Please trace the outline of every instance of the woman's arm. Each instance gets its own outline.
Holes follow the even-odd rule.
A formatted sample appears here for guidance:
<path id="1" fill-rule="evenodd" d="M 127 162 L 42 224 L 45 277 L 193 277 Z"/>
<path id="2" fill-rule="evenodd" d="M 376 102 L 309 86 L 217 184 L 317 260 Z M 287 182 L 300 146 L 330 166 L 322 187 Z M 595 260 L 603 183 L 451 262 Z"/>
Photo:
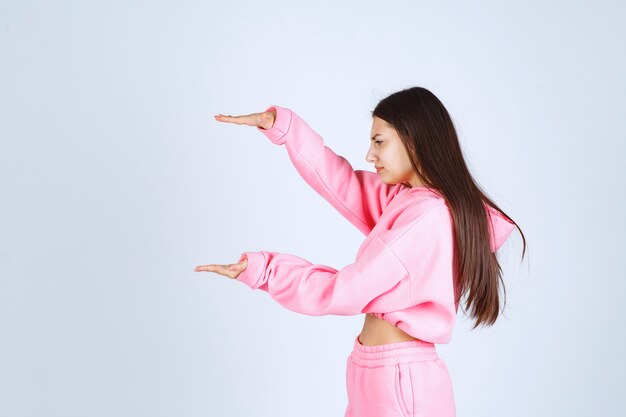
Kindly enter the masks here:
<path id="1" fill-rule="evenodd" d="M 304 180 L 364 234 L 368 235 L 378 220 L 383 210 L 391 200 L 401 189 L 401 184 L 389 185 L 381 181 L 377 173 L 361 170 L 355 170 L 345 158 L 335 153 L 323 143 L 323 138 L 293 111 L 273 104 L 264 111 L 276 111 L 274 125 L 269 129 L 257 128 L 276 145 L 285 144 L 289 156 L 294 166 Z"/>
<path id="2" fill-rule="evenodd" d="M 370 312 L 384 312 L 401 310 L 415 305 L 416 301 L 454 309 L 454 292 L 452 286 L 452 237 L 446 205 L 440 204 L 414 218 L 415 220 L 398 229 L 393 229 L 367 239 L 359 251 L 355 262 L 339 270 L 325 265 L 315 264 L 295 255 L 266 251 L 242 253 L 238 262 L 247 259 L 247 266 L 236 279 L 254 289 L 259 289 L 269 293 L 272 298 L 287 309 L 307 315 L 354 315 Z"/>

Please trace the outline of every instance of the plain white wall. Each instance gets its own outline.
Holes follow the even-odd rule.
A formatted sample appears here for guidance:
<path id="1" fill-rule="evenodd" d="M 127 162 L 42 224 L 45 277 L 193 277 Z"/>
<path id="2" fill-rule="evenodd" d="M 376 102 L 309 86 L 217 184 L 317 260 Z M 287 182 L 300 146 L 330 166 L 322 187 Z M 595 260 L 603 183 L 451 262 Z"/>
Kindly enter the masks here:
<path id="1" fill-rule="evenodd" d="M 623 413 L 624 276 L 621 255 L 624 245 L 626 95 L 626 7 L 623 2 L 438 2 L 146 1 L 0 1 L 0 416 L 342 416 L 346 404 L 344 364 L 365 317 L 305 316 L 284 309 L 268 296 L 216 274 L 192 272 L 197 264 L 236 262 L 242 251 L 280 251 L 339 268 L 352 262 L 363 236 L 299 178 L 284 148 L 272 144 L 252 127 L 216 123 L 211 115 L 257 113 L 273 103 L 293 109 L 323 136 L 327 145 L 353 163 L 355 169 L 373 169 L 365 160 L 371 126 L 370 110 L 387 94 L 414 85 L 427 87 L 443 101 L 454 119 L 471 172 L 488 194 L 519 223 L 528 241 L 527 257 L 521 262 L 521 237 L 516 231 L 500 252 L 507 292 L 505 312 L 493 327 L 470 331 L 472 323 L 460 313 L 451 344 L 436 346 L 452 373 L 458 416 L 617 416 Z"/>

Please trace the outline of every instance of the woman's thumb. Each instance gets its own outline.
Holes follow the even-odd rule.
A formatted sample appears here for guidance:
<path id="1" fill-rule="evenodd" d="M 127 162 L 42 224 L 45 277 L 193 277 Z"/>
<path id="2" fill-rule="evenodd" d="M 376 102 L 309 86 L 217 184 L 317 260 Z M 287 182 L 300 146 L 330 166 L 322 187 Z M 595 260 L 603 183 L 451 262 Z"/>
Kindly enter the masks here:
<path id="1" fill-rule="evenodd" d="M 269 112 L 265 112 L 261 113 L 259 122 L 258 122 L 257 126 L 267 130 L 271 129 L 273 126 L 275 118 L 275 111 L 267 111 Z"/>

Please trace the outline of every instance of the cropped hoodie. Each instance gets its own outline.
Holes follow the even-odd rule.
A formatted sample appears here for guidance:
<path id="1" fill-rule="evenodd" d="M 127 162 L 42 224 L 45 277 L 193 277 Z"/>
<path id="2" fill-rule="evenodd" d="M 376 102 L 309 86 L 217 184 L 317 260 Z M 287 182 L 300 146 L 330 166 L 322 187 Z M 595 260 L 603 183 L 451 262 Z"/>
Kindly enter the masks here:
<path id="1" fill-rule="evenodd" d="M 289 310 L 308 315 L 354 315 L 369 313 L 394 325 L 413 337 L 433 343 L 444 344 L 450 341 L 458 307 L 455 301 L 453 256 L 454 246 L 454 227 L 451 213 L 442 195 L 423 186 L 409 187 L 403 184 L 387 184 L 381 181 L 378 174 L 363 170 L 354 170 L 349 162 L 325 145 L 321 136 L 293 111 L 273 104 L 264 111 L 276 110 L 276 115 L 272 129 L 257 129 L 276 145 L 285 145 L 290 160 L 305 181 L 351 223 L 366 236 L 357 253 L 354 262 L 339 269 L 319 264 L 313 264 L 300 256 L 272 251 L 242 252 L 238 263 L 247 257 L 247 268 L 235 279 L 254 289 L 264 290 L 277 302 Z M 494 253 L 501 247 L 515 226 L 496 210 L 485 204 L 489 216 L 491 249 Z"/>

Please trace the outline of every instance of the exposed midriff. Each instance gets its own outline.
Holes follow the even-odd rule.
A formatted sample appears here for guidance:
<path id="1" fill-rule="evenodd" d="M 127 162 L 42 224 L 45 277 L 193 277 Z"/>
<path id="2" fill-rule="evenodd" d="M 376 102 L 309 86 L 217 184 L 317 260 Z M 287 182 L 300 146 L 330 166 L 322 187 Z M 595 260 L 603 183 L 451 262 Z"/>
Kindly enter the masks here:
<path id="1" fill-rule="evenodd" d="M 386 321 L 369 313 L 366 313 L 363 327 L 359 336 L 359 341 L 364 345 L 369 346 L 393 343 L 402 341 L 417 340 L 418 339 L 409 335 L 397 327 Z"/>

